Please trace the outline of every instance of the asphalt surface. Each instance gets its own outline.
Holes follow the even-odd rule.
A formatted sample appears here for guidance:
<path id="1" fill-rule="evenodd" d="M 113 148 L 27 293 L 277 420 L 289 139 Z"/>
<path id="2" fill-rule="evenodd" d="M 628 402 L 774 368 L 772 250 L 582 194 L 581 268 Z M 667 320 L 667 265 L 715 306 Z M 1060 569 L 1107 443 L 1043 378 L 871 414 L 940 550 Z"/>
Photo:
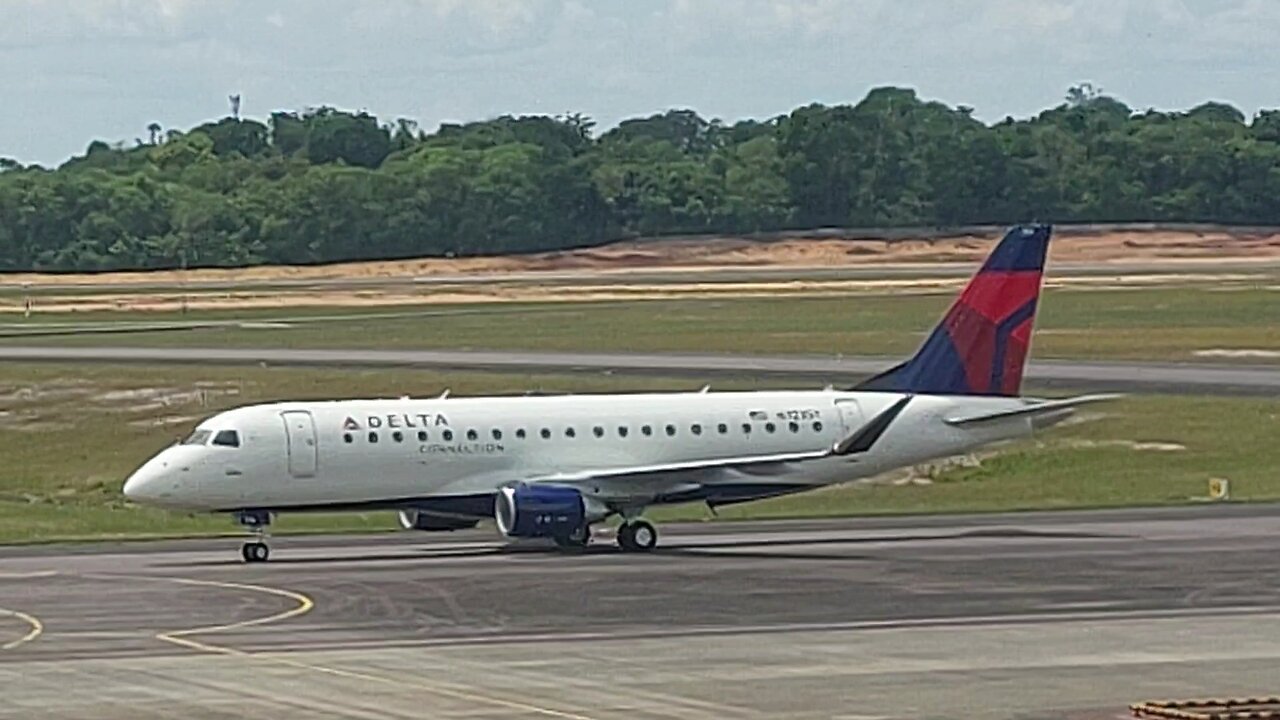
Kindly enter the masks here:
<path id="1" fill-rule="evenodd" d="M 825 357 L 805 356 L 757 356 L 718 354 L 675 354 L 485 351 L 319 349 L 0 346 L 0 361 L 75 361 L 216 364 L 269 364 L 291 366 L 402 367 L 533 372 L 594 372 L 642 374 L 711 379 L 717 377 L 782 377 L 828 382 L 853 382 L 894 365 L 903 358 L 852 356 Z M 1162 363 L 1030 361 L 1024 378 L 1032 387 L 1115 391 L 1239 395 L 1280 395 L 1280 366 L 1263 366 Z"/>
<path id="2" fill-rule="evenodd" d="M 584 554 L 505 548 L 486 533 L 278 538 L 269 565 L 242 565 L 233 540 L 0 548 L 0 718 L 401 718 L 1123 718 L 1128 703 L 1152 698 L 1275 694 L 1280 688 L 1280 591 L 1273 579 L 1280 550 L 1280 507 L 1207 506 L 1193 509 L 776 523 L 709 523 L 665 527 L 661 549 L 650 555 L 621 554 L 603 536 Z"/>
<path id="3" fill-rule="evenodd" d="M 966 262 L 903 262 L 834 267 L 791 266 L 737 267 L 715 267 L 695 266 L 656 268 L 538 270 L 483 273 L 454 273 L 369 277 L 333 277 L 135 282 L 17 283 L 0 281 L 0 292 L 48 293 L 172 291 L 203 291 L 250 289 L 337 290 L 490 284 L 539 285 L 554 283 L 597 286 L 699 282 L 765 282 L 785 280 L 827 281 L 911 277 L 968 277 L 974 273 L 975 264 Z M 1267 273 L 1280 268 L 1280 262 L 1272 258 L 1216 258 L 1164 259 L 1102 262 L 1062 261 L 1049 264 L 1053 277 L 1072 276 L 1143 275 L 1170 273 L 1243 272 Z"/>

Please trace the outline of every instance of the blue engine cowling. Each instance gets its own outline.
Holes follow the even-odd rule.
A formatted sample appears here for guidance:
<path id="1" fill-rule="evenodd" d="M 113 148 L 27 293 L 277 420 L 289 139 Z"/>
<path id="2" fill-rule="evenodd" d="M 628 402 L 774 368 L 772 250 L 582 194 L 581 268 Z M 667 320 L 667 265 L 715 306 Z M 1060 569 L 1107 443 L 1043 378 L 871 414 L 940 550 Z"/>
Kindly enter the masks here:
<path id="1" fill-rule="evenodd" d="M 429 512 L 413 508 L 399 510 L 398 517 L 400 526 L 406 530 L 431 531 L 449 531 L 473 528 L 481 521 L 477 518 L 461 517 Z"/>
<path id="2" fill-rule="evenodd" d="M 586 523 L 586 504 L 581 493 L 572 488 L 534 485 L 519 485 L 500 489 L 495 502 L 495 518 L 499 531 L 507 537 L 527 538 L 568 536 L 581 528 Z"/>

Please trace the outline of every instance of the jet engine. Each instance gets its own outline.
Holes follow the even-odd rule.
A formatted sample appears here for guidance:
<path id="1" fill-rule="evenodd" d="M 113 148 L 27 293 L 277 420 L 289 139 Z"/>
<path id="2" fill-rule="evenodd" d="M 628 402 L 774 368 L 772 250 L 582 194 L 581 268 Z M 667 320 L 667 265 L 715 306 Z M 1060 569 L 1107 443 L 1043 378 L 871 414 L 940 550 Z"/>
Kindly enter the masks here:
<path id="1" fill-rule="evenodd" d="M 398 512 L 399 523 L 402 529 L 408 530 L 431 531 L 448 531 L 471 528 L 477 526 L 480 520 L 473 518 L 457 517 L 426 512 L 415 509 L 403 509 Z"/>
<path id="2" fill-rule="evenodd" d="M 495 518 L 498 529 L 504 536 L 512 538 L 567 537 L 581 530 L 588 521 L 588 505 L 582 494 L 576 489 L 563 487 L 540 485 L 520 485 L 501 489 L 495 500 Z"/>

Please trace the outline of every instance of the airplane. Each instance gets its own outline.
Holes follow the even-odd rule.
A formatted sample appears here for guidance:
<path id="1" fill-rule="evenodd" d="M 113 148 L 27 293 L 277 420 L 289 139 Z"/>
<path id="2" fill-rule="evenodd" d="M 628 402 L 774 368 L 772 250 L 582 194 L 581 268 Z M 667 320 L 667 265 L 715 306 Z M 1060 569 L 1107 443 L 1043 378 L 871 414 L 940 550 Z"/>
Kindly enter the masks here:
<path id="1" fill-rule="evenodd" d="M 239 407 L 208 417 L 186 438 L 156 454 L 127 479 L 122 492 L 135 503 L 191 512 L 229 513 L 254 536 L 240 551 L 245 563 L 266 562 L 271 518 L 289 512 L 394 510 L 405 530 L 444 531 L 471 528 L 491 518 L 501 536 L 516 543 L 533 537 L 569 549 L 586 547 L 597 524 L 617 515 L 616 541 L 623 551 L 646 552 L 658 545 L 658 531 L 643 515 L 647 507 L 700 501 L 711 508 L 805 491 L 973 451 L 993 443 L 1020 438 L 1067 418 L 1079 405 L 1117 397 L 1111 394 L 1055 399 L 1022 398 L 1020 390 L 1038 305 L 1051 225 L 1016 225 L 1002 238 L 913 357 L 848 389 L 784 391 L 642 393 L 363 399 L 279 402 Z"/>

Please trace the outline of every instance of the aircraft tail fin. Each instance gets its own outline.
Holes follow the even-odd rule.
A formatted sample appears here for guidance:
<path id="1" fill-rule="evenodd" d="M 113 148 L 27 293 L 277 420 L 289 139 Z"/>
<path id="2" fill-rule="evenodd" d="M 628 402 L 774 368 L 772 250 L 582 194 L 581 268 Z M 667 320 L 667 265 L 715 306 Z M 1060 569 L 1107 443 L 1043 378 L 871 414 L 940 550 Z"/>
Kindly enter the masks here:
<path id="1" fill-rule="evenodd" d="M 1012 228 L 997 245 L 916 354 L 911 359 L 865 381 L 854 389 L 878 390 L 930 394 L 1014 396 L 1019 394 L 1037 308 L 1051 228 L 1047 225 L 1026 225 Z"/>

